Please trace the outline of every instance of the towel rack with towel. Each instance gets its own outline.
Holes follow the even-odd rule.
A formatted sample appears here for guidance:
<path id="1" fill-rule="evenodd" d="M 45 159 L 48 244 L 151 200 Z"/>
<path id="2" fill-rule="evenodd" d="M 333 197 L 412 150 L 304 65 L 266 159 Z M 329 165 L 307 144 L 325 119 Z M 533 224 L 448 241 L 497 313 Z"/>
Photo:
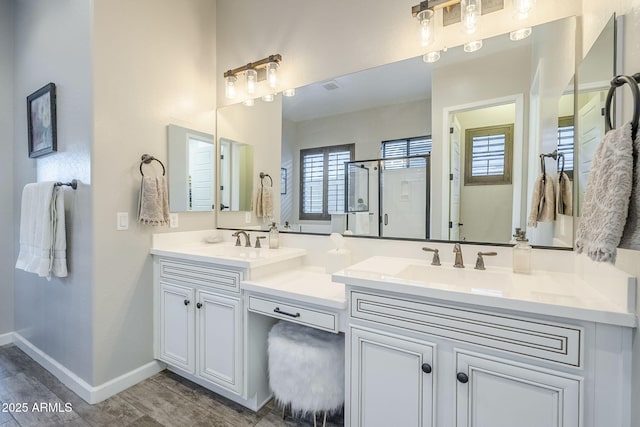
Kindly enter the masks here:
<path id="1" fill-rule="evenodd" d="M 144 174 L 142 168 L 143 164 L 149 164 L 154 160 L 158 162 L 162 167 L 162 171 L 163 171 L 162 175 L 165 176 L 165 172 L 166 172 L 164 164 L 158 159 L 148 154 L 143 154 L 141 157 L 141 161 L 139 169 L 142 176 L 144 176 Z"/>
<path id="2" fill-rule="evenodd" d="M 545 176 L 546 172 L 545 162 L 545 158 L 551 158 L 559 162 L 559 164 L 561 159 L 561 168 L 558 169 L 561 175 L 564 171 L 565 165 L 565 159 L 563 153 L 559 153 L 557 149 L 550 153 L 543 153 L 539 155 L 541 164 L 541 172 L 543 175 L 543 182 L 547 180 Z"/>
<path id="3" fill-rule="evenodd" d="M 261 180 L 261 185 L 264 186 L 264 180 L 265 178 L 269 178 L 270 182 L 269 186 L 273 186 L 273 181 L 270 175 L 263 172 L 260 172 L 259 176 Z"/>
<path id="4" fill-rule="evenodd" d="M 634 98 L 633 104 L 632 133 L 632 141 L 635 140 L 638 129 L 638 125 L 640 117 L 640 89 L 637 87 L 640 82 L 640 73 L 637 73 L 632 76 L 622 75 L 618 75 L 611 80 L 611 85 L 606 98 L 605 107 L 605 128 L 606 132 L 610 131 L 613 128 L 611 120 L 611 105 L 615 92 L 616 88 L 620 87 L 627 83 L 630 87 Z"/>
<path id="5" fill-rule="evenodd" d="M 70 182 L 57 182 L 53 185 L 57 187 L 64 186 L 68 186 L 75 190 L 77 189 L 77 181 L 78 180 L 74 179 Z"/>

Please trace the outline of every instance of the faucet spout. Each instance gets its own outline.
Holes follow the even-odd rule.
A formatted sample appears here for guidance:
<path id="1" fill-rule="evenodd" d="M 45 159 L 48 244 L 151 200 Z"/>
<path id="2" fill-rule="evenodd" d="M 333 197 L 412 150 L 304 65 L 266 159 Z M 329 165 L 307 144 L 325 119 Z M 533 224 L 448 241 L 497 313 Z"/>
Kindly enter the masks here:
<path id="1" fill-rule="evenodd" d="M 242 234 L 245 238 L 245 247 L 251 247 L 250 237 L 245 231 L 241 230 L 234 232 L 231 236 L 236 237 L 236 241 L 235 246 L 241 246 L 241 241 L 240 237 Z"/>
<path id="2" fill-rule="evenodd" d="M 461 244 L 457 243 L 454 246 L 453 251 L 455 254 L 455 259 L 453 267 L 456 268 L 464 268 L 463 258 L 462 254 L 462 250 L 460 245 Z"/>

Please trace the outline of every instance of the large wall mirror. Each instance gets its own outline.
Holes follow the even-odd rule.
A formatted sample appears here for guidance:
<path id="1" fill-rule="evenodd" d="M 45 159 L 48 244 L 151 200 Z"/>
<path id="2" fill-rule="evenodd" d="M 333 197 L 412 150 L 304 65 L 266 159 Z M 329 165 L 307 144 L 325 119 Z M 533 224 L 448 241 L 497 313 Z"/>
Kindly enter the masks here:
<path id="1" fill-rule="evenodd" d="M 297 88 L 295 96 L 281 98 L 280 140 L 269 147 L 280 156 L 273 164 L 259 167 L 284 179 L 282 192 L 274 191 L 278 211 L 273 215 L 285 231 L 327 234 L 333 232 L 374 237 L 409 238 L 508 244 L 515 227 L 526 228 L 533 244 L 541 246 L 572 247 L 575 214 L 579 211 L 579 196 L 584 190 L 578 183 L 588 161 L 589 149 L 574 149 L 580 136 L 573 133 L 580 118 L 573 113 L 588 103 L 584 90 L 595 86 L 574 80 L 576 53 L 576 18 L 570 17 L 535 27 L 530 38 L 513 43 L 507 34 L 485 40 L 483 49 L 467 54 L 462 47 L 449 48 L 436 63 L 425 63 L 421 56 Z M 554 181 L 562 165 L 559 158 L 539 157 L 557 151 L 562 153 L 572 211 L 556 212 L 554 219 L 541 218 L 534 227 L 529 225 L 535 184 L 543 166 Z M 613 73 L 613 19 L 602 35 L 590 53 L 580 69 L 580 75 L 590 75 L 591 67 L 609 64 L 607 71 L 591 80 L 606 83 Z M 224 114 L 231 109 L 246 116 L 245 123 L 261 123 L 257 108 L 235 105 L 219 109 Z M 260 220 L 249 224 L 247 215 L 218 224 L 229 228 L 262 227 Z M 580 92 L 574 100 L 575 86 Z"/>

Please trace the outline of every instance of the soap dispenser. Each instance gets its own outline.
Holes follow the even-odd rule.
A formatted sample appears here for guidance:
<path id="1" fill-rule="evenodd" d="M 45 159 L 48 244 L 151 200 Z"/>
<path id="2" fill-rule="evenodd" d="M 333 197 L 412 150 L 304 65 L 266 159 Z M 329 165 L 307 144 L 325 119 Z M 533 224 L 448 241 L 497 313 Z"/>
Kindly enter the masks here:
<path id="1" fill-rule="evenodd" d="M 525 230 L 516 230 L 516 234 L 514 234 L 516 244 L 513 249 L 513 269 L 514 273 L 518 273 L 529 274 L 531 271 L 531 259 L 532 247 L 529 245 Z"/>
<path id="2" fill-rule="evenodd" d="M 279 246 L 279 232 L 275 222 L 272 222 L 272 223 L 269 229 L 269 248 L 272 249 L 277 249 Z"/>

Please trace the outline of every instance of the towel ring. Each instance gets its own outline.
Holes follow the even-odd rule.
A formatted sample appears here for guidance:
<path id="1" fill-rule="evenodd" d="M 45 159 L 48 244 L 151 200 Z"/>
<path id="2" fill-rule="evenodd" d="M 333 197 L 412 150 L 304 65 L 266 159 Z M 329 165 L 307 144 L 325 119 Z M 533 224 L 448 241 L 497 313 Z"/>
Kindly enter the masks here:
<path id="1" fill-rule="evenodd" d="M 261 180 L 261 185 L 264 185 L 264 181 L 263 183 L 264 178 L 269 178 L 270 182 L 270 186 L 272 187 L 273 185 L 273 181 L 271 177 L 267 174 L 263 172 L 260 172 L 259 176 Z"/>
<path id="2" fill-rule="evenodd" d="M 611 104 L 617 87 L 623 86 L 626 82 L 630 87 L 634 98 L 633 106 L 634 104 L 632 123 L 632 140 L 635 140 L 638 128 L 638 124 L 640 116 L 640 90 L 638 87 L 638 83 L 640 80 L 640 73 L 636 73 L 632 77 L 624 75 L 618 75 L 611 80 L 611 86 L 608 92 L 605 104 L 605 131 L 607 132 L 613 129 L 611 121 Z"/>
<path id="3" fill-rule="evenodd" d="M 143 174 L 142 168 L 143 164 L 149 164 L 154 160 L 158 162 L 162 167 L 162 175 L 165 176 L 165 172 L 166 172 L 164 164 L 161 161 L 154 157 L 148 154 L 143 154 L 141 157 L 141 161 L 139 169 L 142 176 L 144 177 L 144 172 Z"/>
<path id="4" fill-rule="evenodd" d="M 565 159 L 564 154 L 560 153 L 558 153 L 557 158 L 557 163 L 560 163 L 560 160 L 562 160 L 560 169 L 559 167 L 556 168 L 560 170 L 560 174 L 561 176 L 564 172 L 565 168 Z"/>

